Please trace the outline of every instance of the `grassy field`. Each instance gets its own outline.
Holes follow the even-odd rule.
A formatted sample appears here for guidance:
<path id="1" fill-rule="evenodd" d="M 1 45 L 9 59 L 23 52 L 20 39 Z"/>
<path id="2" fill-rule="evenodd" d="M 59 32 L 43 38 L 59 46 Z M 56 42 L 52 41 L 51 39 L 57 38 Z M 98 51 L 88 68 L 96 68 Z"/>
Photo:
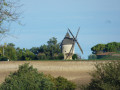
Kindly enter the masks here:
<path id="1" fill-rule="evenodd" d="M 29 64 L 34 66 L 33 67 L 38 69 L 39 72 L 44 72 L 46 74 L 50 74 L 54 76 L 54 77 L 61 76 L 62 76 L 74 82 L 79 86 L 81 84 L 86 84 L 90 82 L 91 76 L 88 74 L 95 69 L 94 66 L 95 63 L 98 62 L 98 63 L 101 62 L 105 62 L 103 61 L 7 61 L 5 62 L 0 62 L 0 82 L 1 84 L 4 80 L 6 76 L 7 77 L 11 71 L 12 72 L 13 72 L 17 70 L 20 64 L 21 65 L 25 63 L 31 63 Z"/>

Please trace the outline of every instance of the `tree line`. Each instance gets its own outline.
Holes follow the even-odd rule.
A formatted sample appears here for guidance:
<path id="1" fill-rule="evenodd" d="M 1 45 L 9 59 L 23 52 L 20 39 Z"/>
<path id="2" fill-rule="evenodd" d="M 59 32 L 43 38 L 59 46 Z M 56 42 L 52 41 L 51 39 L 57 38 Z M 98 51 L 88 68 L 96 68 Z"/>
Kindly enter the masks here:
<path id="1" fill-rule="evenodd" d="M 120 43 L 118 42 L 110 42 L 112 43 L 104 44 L 98 44 L 92 47 L 91 49 L 93 54 L 96 54 L 100 52 L 120 52 Z"/>
<path id="2" fill-rule="evenodd" d="M 24 48 L 22 49 L 18 47 L 16 49 L 15 44 L 11 43 L 5 44 L 0 46 L 0 59 L 1 61 L 10 60 L 58 60 L 56 59 L 62 60 L 64 58 L 62 53 L 61 52 L 60 43 L 57 42 L 57 38 L 54 37 L 50 38 L 46 45 L 45 44 L 40 46 L 41 47 L 33 47 L 29 49 Z"/>
<path id="3" fill-rule="evenodd" d="M 120 52 L 120 43 L 118 42 L 109 42 L 111 43 L 103 44 L 98 44 L 96 45 L 91 48 L 92 54 L 88 56 L 88 59 L 91 60 L 101 59 L 104 60 L 120 60 L 120 54 L 119 56 Z M 115 52 L 113 53 L 118 54 L 118 56 L 106 55 L 97 55 L 100 53 L 106 53 L 107 52 Z"/>

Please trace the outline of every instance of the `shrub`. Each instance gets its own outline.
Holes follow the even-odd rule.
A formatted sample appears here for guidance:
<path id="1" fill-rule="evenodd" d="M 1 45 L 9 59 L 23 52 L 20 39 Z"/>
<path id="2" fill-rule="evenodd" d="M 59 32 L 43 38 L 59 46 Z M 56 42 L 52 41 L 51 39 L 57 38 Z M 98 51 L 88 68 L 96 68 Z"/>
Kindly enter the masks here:
<path id="1" fill-rule="evenodd" d="M 59 56 L 57 57 L 59 60 L 63 60 L 64 59 L 64 55 L 61 53 L 57 55 Z"/>
<path id="2" fill-rule="evenodd" d="M 19 66 L 19 70 L 15 72 L 10 74 L 9 77 L 8 76 L 5 80 L 5 82 L 3 82 L 0 86 L 0 90 L 74 90 L 75 88 L 75 84 L 62 77 L 55 78 L 49 75 L 50 76 L 46 75 L 42 74 L 44 73 L 38 73 L 37 69 L 35 69 L 31 66 L 28 65 L 30 64 L 26 64 Z"/>
<path id="3" fill-rule="evenodd" d="M 72 57 L 73 61 L 74 60 L 78 59 L 77 53 L 76 55 L 75 53 Z"/>
<path id="4" fill-rule="evenodd" d="M 56 89 L 57 90 L 75 90 L 76 88 L 76 84 L 70 81 L 69 81 L 65 78 L 60 76 L 56 78 L 52 77 L 54 76 L 48 75 L 46 76 L 48 77 L 52 80 L 51 81 L 55 83 Z"/>
<path id="5" fill-rule="evenodd" d="M 75 90 L 76 86 L 75 84 L 62 77 L 58 76 L 60 77 L 56 78 L 57 84 L 56 82 L 57 90 Z"/>
<path id="6" fill-rule="evenodd" d="M 92 54 L 88 56 L 88 60 L 96 60 L 97 58 L 98 57 L 94 54 Z"/>
<path id="7" fill-rule="evenodd" d="M 96 69 L 92 74 L 91 72 L 92 77 L 93 77 L 90 83 L 88 84 L 90 85 L 84 86 L 85 87 L 82 89 L 86 90 L 120 90 L 120 62 L 118 61 L 114 62 L 116 61 L 111 61 L 113 62 L 104 63 L 100 63 L 95 65 Z"/>
<path id="8" fill-rule="evenodd" d="M 31 66 L 27 65 L 29 64 L 25 64 L 20 66 L 18 71 L 15 72 L 10 74 L 8 78 L 5 79 L 5 83 L 4 81 L 0 87 L 0 90 L 54 90 L 55 85 L 54 83 L 50 81 L 50 79 L 46 77 L 43 73 L 38 73 L 37 69 L 35 69 Z"/>
<path id="9" fill-rule="evenodd" d="M 4 56 L 0 56 L 0 61 L 7 61 L 8 59 L 8 58 Z"/>

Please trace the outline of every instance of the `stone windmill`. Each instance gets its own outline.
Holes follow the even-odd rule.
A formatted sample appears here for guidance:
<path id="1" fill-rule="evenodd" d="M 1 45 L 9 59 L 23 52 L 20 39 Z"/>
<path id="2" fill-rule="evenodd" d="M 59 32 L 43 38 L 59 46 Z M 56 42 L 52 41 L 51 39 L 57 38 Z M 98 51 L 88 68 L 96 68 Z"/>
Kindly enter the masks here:
<path id="1" fill-rule="evenodd" d="M 74 47 L 76 42 L 79 48 L 83 55 L 83 51 L 80 45 L 77 40 L 77 38 L 80 28 L 79 28 L 77 33 L 75 37 L 74 36 L 70 30 L 69 28 L 68 31 L 65 36 L 63 40 L 62 41 L 61 46 L 62 52 L 64 56 L 64 59 L 67 60 L 72 60 L 72 57 L 74 53 Z M 71 39 L 70 35 L 71 33 L 72 37 Z M 70 34 L 69 35 L 69 33 L 70 33 Z"/>

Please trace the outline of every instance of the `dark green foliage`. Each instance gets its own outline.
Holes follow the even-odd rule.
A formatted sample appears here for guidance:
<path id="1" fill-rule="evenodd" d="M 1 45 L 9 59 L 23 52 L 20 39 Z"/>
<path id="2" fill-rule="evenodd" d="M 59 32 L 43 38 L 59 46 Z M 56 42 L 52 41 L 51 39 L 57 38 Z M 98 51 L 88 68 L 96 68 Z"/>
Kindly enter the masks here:
<path id="1" fill-rule="evenodd" d="M 46 55 L 43 53 L 39 53 L 37 56 L 38 60 L 43 60 L 47 59 Z"/>
<path id="2" fill-rule="evenodd" d="M 96 69 L 92 74 L 91 72 L 92 79 L 89 85 L 83 87 L 84 90 L 120 90 L 120 62 L 118 61 L 115 62 L 111 61 L 112 62 L 104 63 L 100 63 L 95 65 Z"/>
<path id="3" fill-rule="evenodd" d="M 112 43 L 104 44 L 98 44 L 91 48 L 91 49 L 93 52 L 93 54 L 97 54 L 99 52 L 119 52 L 120 50 L 120 43 L 114 42 L 110 42 Z"/>
<path id="4" fill-rule="evenodd" d="M 8 58 L 4 56 L 0 56 L 0 61 L 7 61 L 8 59 Z"/>
<path id="5" fill-rule="evenodd" d="M 62 77 L 58 77 L 57 79 L 56 77 L 57 84 L 56 82 L 57 90 L 75 90 L 76 86 L 75 84 Z"/>
<path id="6" fill-rule="evenodd" d="M 4 48 L 4 53 L 5 51 L 4 55 L 10 59 L 13 60 L 17 60 L 17 57 L 15 48 L 12 46 L 8 45 L 8 46 Z"/>
<path id="7" fill-rule="evenodd" d="M 74 54 L 72 57 L 73 60 L 77 60 L 78 58 L 77 54 Z"/>
<path id="8" fill-rule="evenodd" d="M 93 52 L 93 54 L 95 54 L 99 52 L 100 51 L 104 52 L 105 48 L 105 44 L 97 44 L 97 45 L 91 48 L 91 49 Z"/>
<path id="9" fill-rule="evenodd" d="M 29 50 L 34 53 L 36 56 L 37 54 L 37 59 L 40 60 L 46 60 L 44 59 L 51 60 L 55 60 L 59 59 L 60 61 L 61 57 L 63 59 L 61 52 L 60 46 L 58 42 L 57 44 L 57 39 L 54 37 L 53 37 L 48 40 L 50 41 L 47 41 L 47 45 L 42 45 L 39 47 L 34 47 Z"/>
<path id="10" fill-rule="evenodd" d="M 75 84 L 62 77 L 55 78 L 49 75 L 45 75 L 42 73 L 38 73 L 37 69 L 36 69 L 31 66 L 28 65 L 30 64 L 23 64 L 25 65 L 21 65 L 19 68 L 19 70 L 15 72 L 10 74 L 9 77 L 8 76 L 5 80 L 5 82 L 3 82 L 0 86 L 0 90 L 75 90 L 76 86 Z"/>
<path id="11" fill-rule="evenodd" d="M 35 69 L 31 66 L 27 65 L 29 64 L 25 64 L 20 66 L 18 71 L 11 74 L 10 74 L 8 78 L 6 78 L 4 84 L 3 82 L 0 88 L 0 90 L 54 90 L 55 86 L 56 85 L 52 82 L 51 82 L 49 78 L 47 77 L 42 73 L 38 73 L 37 69 Z"/>
<path id="12" fill-rule="evenodd" d="M 98 55 L 97 58 L 97 60 L 120 60 L 120 56 L 116 56 L 106 55 L 107 56 L 103 55 Z"/>
<path id="13" fill-rule="evenodd" d="M 29 50 L 32 52 L 36 55 L 39 53 L 39 47 L 33 47 Z"/>
<path id="14" fill-rule="evenodd" d="M 56 59 L 59 53 L 61 53 L 61 51 L 59 43 L 57 43 L 57 40 L 54 36 L 52 39 L 51 37 L 47 43 L 48 43 L 48 44 L 45 49 L 46 49 L 46 52 L 45 53 L 47 57 L 50 57 L 47 59 Z"/>
<path id="15" fill-rule="evenodd" d="M 15 47 L 15 44 L 11 43 L 7 43 L 9 44 L 6 46 Z"/>
<path id="16" fill-rule="evenodd" d="M 105 52 L 115 52 L 120 51 L 120 43 L 114 42 L 106 44 L 105 50 L 107 51 Z"/>
<path id="17" fill-rule="evenodd" d="M 25 51 L 25 60 L 34 60 L 35 58 L 35 54 L 27 49 Z"/>
<path id="18" fill-rule="evenodd" d="M 15 48 L 15 45 L 13 43 L 9 43 L 6 45 L 1 45 L 0 48 L 0 56 L 4 56 L 11 60 L 62 60 L 64 57 L 62 53 L 61 52 L 60 46 L 58 42 L 57 44 L 57 39 L 53 37 L 54 38 L 49 39 L 48 43 L 47 41 L 48 44 L 46 45 L 42 45 L 39 47 L 34 47 L 30 49 L 24 49 L 26 48 L 20 49 L 19 47 Z"/>
<path id="19" fill-rule="evenodd" d="M 61 52 L 58 56 L 59 61 L 60 60 L 63 60 L 64 58 L 64 56 Z"/>
<path id="20" fill-rule="evenodd" d="M 11 44 L 9 45 L 9 43 L 5 49 L 5 56 L 9 58 L 11 60 L 34 60 L 36 57 L 34 53 L 29 50 L 24 48 L 23 49 L 12 47 L 14 46 L 9 46 L 11 45 L 13 44 Z"/>
<path id="21" fill-rule="evenodd" d="M 88 56 L 88 60 L 96 60 L 97 58 L 98 57 L 94 54 L 92 54 Z"/>
<path id="22" fill-rule="evenodd" d="M 110 42 L 112 43 L 104 44 L 98 44 L 90 49 L 94 52 L 91 52 L 96 55 L 97 55 L 97 59 L 108 60 L 120 60 L 120 49 L 120 43 L 114 42 Z M 116 56 L 112 54 L 113 53 L 118 54 L 119 54 L 119 55 L 116 55 Z M 92 58 L 91 54 L 88 58 L 92 59 Z M 111 53 L 109 52 L 113 52 Z M 106 54 L 105 55 L 105 53 L 106 53 Z M 94 59 L 94 58 L 93 57 L 93 59 Z"/>

